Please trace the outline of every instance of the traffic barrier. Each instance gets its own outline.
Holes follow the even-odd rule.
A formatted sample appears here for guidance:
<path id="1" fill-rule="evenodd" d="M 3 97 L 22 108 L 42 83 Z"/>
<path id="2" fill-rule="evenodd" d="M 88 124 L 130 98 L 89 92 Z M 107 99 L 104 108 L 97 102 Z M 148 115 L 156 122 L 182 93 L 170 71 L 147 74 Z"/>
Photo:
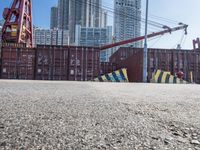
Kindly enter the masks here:
<path id="1" fill-rule="evenodd" d="M 170 72 L 160 71 L 162 70 L 157 70 L 153 76 L 151 80 L 151 83 L 162 83 L 177 84 L 186 84 L 188 83 L 184 80 L 182 80 L 178 78 L 175 76 L 171 75 L 171 74 Z"/>
<path id="2" fill-rule="evenodd" d="M 94 79 L 94 81 L 99 82 L 129 82 L 127 74 L 127 69 L 123 68 L 123 69 L 118 70 L 111 73 L 106 74 L 98 77 Z"/>

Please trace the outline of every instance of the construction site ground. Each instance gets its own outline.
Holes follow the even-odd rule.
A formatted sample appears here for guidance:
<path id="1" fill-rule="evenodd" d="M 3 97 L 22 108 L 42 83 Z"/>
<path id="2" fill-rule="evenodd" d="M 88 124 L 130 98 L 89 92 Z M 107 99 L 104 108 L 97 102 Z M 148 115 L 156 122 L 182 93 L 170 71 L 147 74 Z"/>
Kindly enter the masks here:
<path id="1" fill-rule="evenodd" d="M 200 150 L 200 86 L 192 84 L 188 85 L 149 84 L 127 83 L 104 83 L 82 82 L 34 81 L 16 81 L 0 80 L 0 149 L 10 149 L 30 150 L 28 149 L 49 150 L 63 149 L 70 150 L 163 150 Z"/>

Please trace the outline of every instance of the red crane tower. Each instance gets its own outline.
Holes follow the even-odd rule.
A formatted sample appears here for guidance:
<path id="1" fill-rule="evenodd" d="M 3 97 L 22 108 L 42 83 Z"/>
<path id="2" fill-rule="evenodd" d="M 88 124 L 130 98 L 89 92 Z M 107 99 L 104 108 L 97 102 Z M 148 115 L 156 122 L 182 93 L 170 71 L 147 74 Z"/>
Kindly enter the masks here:
<path id="1" fill-rule="evenodd" d="M 3 43 L 9 43 L 24 44 L 28 47 L 32 47 L 32 37 L 33 33 L 32 24 L 32 5 L 31 0 L 14 0 L 12 4 L 11 8 L 5 8 L 3 13 L 3 17 L 5 20 L 5 22 L 2 29 L 2 39 Z"/>

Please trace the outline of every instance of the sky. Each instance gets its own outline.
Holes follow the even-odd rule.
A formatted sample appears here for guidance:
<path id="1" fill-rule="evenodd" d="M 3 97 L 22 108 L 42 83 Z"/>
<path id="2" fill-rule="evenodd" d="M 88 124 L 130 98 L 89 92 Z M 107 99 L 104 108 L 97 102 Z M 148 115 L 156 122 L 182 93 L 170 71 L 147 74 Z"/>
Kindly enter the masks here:
<path id="1" fill-rule="evenodd" d="M 192 40 L 200 36 L 200 31 L 199 27 L 200 25 L 200 21 L 197 14 L 199 13 L 200 0 L 192 0 L 192 2 L 189 0 L 149 0 L 149 20 L 158 22 L 168 26 L 173 27 L 177 26 L 177 22 L 182 22 L 189 25 L 188 32 L 188 36 L 183 36 L 183 31 L 178 31 L 171 34 L 167 34 L 161 37 L 160 36 L 155 39 L 150 39 L 148 42 L 148 47 L 155 48 L 175 48 L 177 44 L 182 44 L 183 49 L 192 49 Z M 57 5 L 57 0 L 32 0 L 33 4 L 33 21 L 34 25 L 44 28 L 49 28 L 50 20 L 50 7 Z M 10 7 L 12 0 L 0 0 L 0 19 L 2 19 L 2 13 L 4 7 Z M 103 6 L 113 7 L 113 0 L 103 0 Z M 142 0 L 142 18 L 146 17 L 145 16 L 145 4 L 146 0 Z M 149 26 L 148 33 L 163 30 L 158 28 L 153 28 Z M 109 14 L 108 19 L 109 25 L 113 25 L 113 17 L 110 17 L 114 14 Z M 166 18 L 171 20 L 169 21 L 162 21 L 164 20 L 156 17 L 155 16 Z M 144 34 L 144 23 L 142 23 L 142 29 L 141 34 Z M 176 21 L 176 24 L 173 22 Z"/>

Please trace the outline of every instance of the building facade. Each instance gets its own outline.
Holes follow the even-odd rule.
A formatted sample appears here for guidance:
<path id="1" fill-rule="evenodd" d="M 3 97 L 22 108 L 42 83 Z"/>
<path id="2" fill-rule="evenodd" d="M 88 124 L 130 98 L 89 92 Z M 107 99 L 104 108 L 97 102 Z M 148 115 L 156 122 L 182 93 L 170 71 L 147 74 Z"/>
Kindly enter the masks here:
<path id="1" fill-rule="evenodd" d="M 75 0 L 70 0 L 69 7 L 70 5 L 69 12 L 69 23 L 70 39 L 70 43 L 74 44 L 75 42 L 75 35 L 76 25 L 80 25 L 84 27 L 100 27 L 100 19 L 101 2 L 102 4 L 101 0 L 79 0 L 73 1 Z"/>
<path id="2" fill-rule="evenodd" d="M 0 24 L 0 46 L 2 42 L 2 26 Z"/>
<path id="3" fill-rule="evenodd" d="M 34 33 L 33 36 L 34 46 L 39 45 L 69 45 L 69 31 L 67 30 L 52 29 L 50 30 L 51 29 L 46 29 L 34 28 L 33 33 Z"/>
<path id="4" fill-rule="evenodd" d="M 100 27 L 104 27 L 103 28 L 107 26 L 108 25 L 107 22 L 108 21 L 107 18 L 108 20 L 107 15 L 107 11 L 103 9 L 102 8 L 100 15 Z"/>
<path id="5" fill-rule="evenodd" d="M 69 9 L 70 5 L 69 7 L 70 0 L 58 0 L 58 23 L 57 23 L 58 25 L 58 29 L 64 30 L 68 30 L 69 28 Z"/>
<path id="6" fill-rule="evenodd" d="M 0 20 L 0 26 L 3 26 L 4 22 L 4 20 Z"/>
<path id="7" fill-rule="evenodd" d="M 80 25 L 76 25 L 75 43 L 75 45 L 82 46 L 93 46 L 97 47 L 110 43 L 112 43 L 112 26 L 108 26 L 104 28 L 90 27 L 81 27 Z M 100 57 L 102 62 L 108 61 L 108 60 L 111 55 L 112 51 L 113 50 L 109 49 L 101 52 L 101 56 Z"/>
<path id="8" fill-rule="evenodd" d="M 102 11 L 102 0 L 58 0 L 58 8 L 57 13 L 58 11 L 57 19 L 58 17 L 57 23 L 58 29 L 65 30 L 69 30 L 70 38 L 70 44 L 72 44 L 72 46 L 75 42 L 75 35 L 76 25 L 80 25 L 86 27 L 106 27 L 107 21 L 107 17 L 105 11 Z M 52 8 L 52 15 L 53 13 L 55 17 L 55 14 L 56 8 Z M 53 20 L 53 14 L 52 17 L 52 25 L 54 21 Z M 53 24 L 51 28 L 52 30 L 53 28 Z"/>
<path id="9" fill-rule="evenodd" d="M 58 28 L 58 7 L 52 7 L 51 10 L 51 17 L 50 21 L 51 19 L 50 24 L 50 29 L 53 29 Z"/>
<path id="10" fill-rule="evenodd" d="M 86 27 L 102 27 L 100 25 L 101 20 L 102 4 L 102 0 L 86 0 L 87 5 L 86 16 L 86 20 L 87 18 L 86 23 L 87 21 Z"/>
<path id="11" fill-rule="evenodd" d="M 114 3 L 114 11 L 115 9 L 114 18 L 114 36 L 116 41 L 120 41 L 132 38 L 137 37 L 141 35 L 141 0 L 115 0 Z M 141 47 L 142 45 L 141 41 L 136 43 L 132 43 L 128 46 L 138 47 Z"/>
<path id="12" fill-rule="evenodd" d="M 0 45 L 2 42 L 2 31 L 4 20 L 0 20 Z"/>

